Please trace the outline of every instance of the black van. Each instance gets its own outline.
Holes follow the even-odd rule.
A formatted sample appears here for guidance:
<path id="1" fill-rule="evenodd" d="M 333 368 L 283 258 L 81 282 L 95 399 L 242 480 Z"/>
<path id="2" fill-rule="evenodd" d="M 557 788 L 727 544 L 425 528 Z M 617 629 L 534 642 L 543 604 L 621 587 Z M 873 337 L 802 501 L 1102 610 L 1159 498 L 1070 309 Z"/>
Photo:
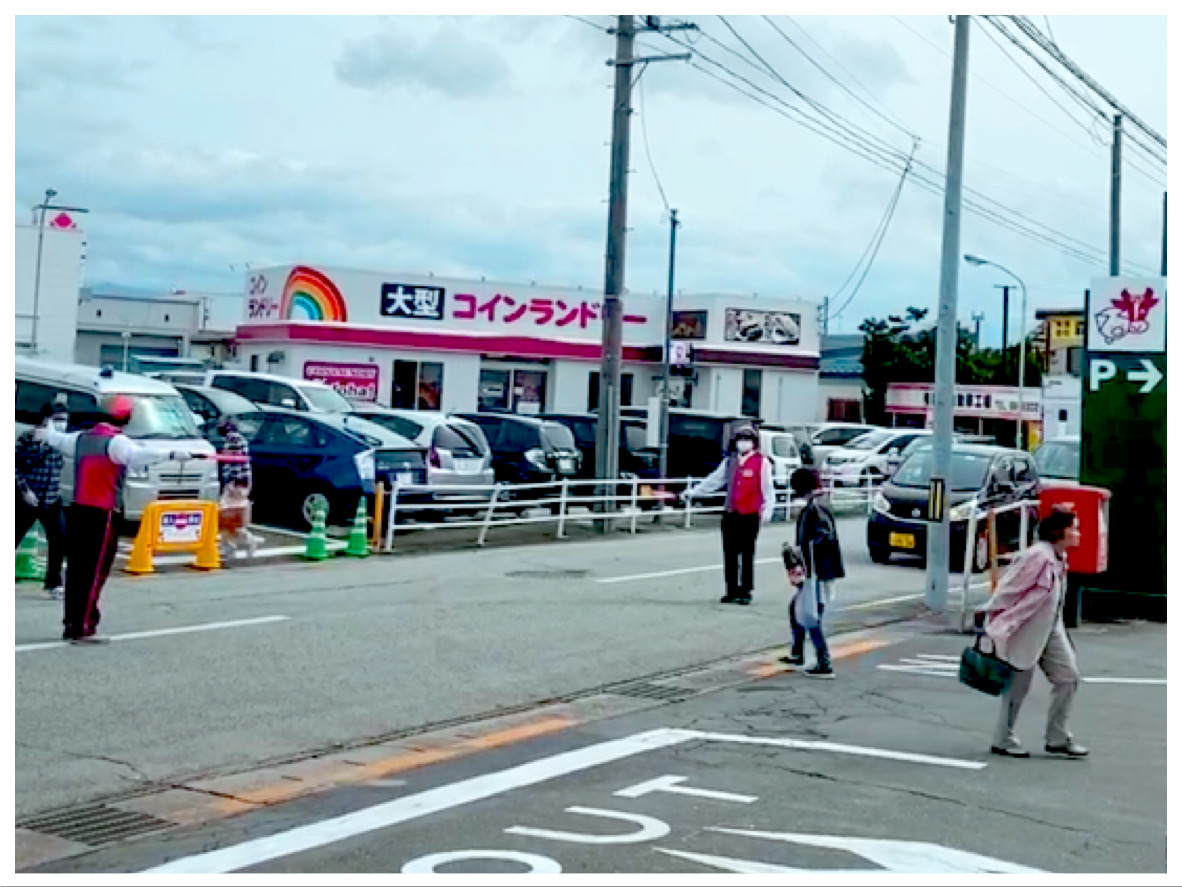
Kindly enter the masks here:
<path id="1" fill-rule="evenodd" d="M 971 512 L 1023 501 L 1031 502 L 1032 517 L 1028 522 L 1028 534 L 1032 533 L 1035 525 L 1040 484 L 1036 465 L 1031 455 L 1021 450 L 981 445 L 953 445 L 950 489 L 947 495 L 951 522 L 950 564 L 954 573 L 963 570 L 968 520 Z M 929 447 L 919 449 L 909 455 L 876 496 L 867 527 L 867 541 L 871 559 L 876 563 L 887 563 L 895 553 L 927 558 L 927 520 L 933 452 Z M 997 529 L 1000 553 L 1019 549 L 1021 512 L 1015 508 L 997 516 Z M 973 546 L 973 569 L 978 572 L 988 568 L 988 538 L 984 522 L 979 520 L 977 536 Z"/>
<path id="2" fill-rule="evenodd" d="M 669 411 L 669 444 L 667 473 L 670 478 L 704 478 L 714 471 L 726 455 L 735 431 L 744 425 L 760 426 L 760 419 L 693 409 L 674 408 Z M 644 419 L 647 415 L 647 409 L 642 407 L 622 407 L 622 416 Z"/>
<path id="3" fill-rule="evenodd" d="M 545 483 L 577 476 L 580 469 L 581 455 L 571 430 L 562 424 L 537 417 L 509 413 L 476 412 L 454 414 L 473 423 L 482 429 L 492 451 L 492 462 L 497 482 L 519 484 Z"/>
<path id="4" fill-rule="evenodd" d="M 657 478 L 659 472 L 659 449 L 647 447 L 645 421 L 623 416 L 621 420 L 618 466 L 621 477 Z M 558 422 L 570 428 L 582 456 L 582 465 L 578 475 L 581 478 L 594 478 L 596 474 L 596 434 L 598 418 L 596 413 L 545 413 L 540 417 Z"/>

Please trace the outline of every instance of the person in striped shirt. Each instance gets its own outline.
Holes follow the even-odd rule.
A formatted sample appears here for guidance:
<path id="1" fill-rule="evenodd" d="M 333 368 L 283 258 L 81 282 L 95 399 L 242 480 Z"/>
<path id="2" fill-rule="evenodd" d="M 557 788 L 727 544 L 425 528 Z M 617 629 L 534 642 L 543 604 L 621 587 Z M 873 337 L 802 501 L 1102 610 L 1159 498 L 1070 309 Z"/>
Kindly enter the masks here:
<path id="1" fill-rule="evenodd" d="M 219 428 L 223 439 L 220 451 L 220 455 L 238 457 L 233 461 L 227 460 L 220 464 L 221 494 L 219 522 L 220 538 L 223 549 L 223 561 L 230 564 L 240 547 L 244 547 L 249 557 L 253 557 L 263 539 L 249 531 L 251 508 L 252 473 L 249 458 L 249 444 L 232 417 L 227 416 L 222 419 Z"/>

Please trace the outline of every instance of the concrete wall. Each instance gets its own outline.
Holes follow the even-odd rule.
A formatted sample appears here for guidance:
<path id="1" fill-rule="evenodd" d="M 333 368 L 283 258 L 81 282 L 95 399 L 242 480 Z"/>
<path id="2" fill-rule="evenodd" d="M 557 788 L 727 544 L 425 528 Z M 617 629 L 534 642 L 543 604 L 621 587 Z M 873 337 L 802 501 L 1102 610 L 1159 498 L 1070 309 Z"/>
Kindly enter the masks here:
<path id="1" fill-rule="evenodd" d="M 79 291 L 81 287 L 84 245 L 84 234 L 78 230 L 60 230 L 46 227 L 44 231 L 37 330 L 37 350 L 39 356 L 68 363 L 74 360 Z M 33 323 L 38 231 L 37 226 L 17 225 L 15 237 L 15 342 L 19 350 L 31 344 Z"/>

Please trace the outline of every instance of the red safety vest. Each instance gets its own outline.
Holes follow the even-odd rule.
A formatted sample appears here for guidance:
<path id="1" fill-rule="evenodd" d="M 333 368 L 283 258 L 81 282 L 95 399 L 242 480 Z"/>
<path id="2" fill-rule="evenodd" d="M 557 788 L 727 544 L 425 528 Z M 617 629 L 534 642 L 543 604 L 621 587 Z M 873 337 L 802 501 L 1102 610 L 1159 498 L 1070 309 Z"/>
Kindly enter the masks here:
<path id="1" fill-rule="evenodd" d="M 114 462 L 109 455 L 111 440 L 120 432 L 114 426 L 104 423 L 78 435 L 75 448 L 75 481 L 73 499 L 75 504 L 112 511 L 117 509 L 124 475 L 124 467 Z"/>

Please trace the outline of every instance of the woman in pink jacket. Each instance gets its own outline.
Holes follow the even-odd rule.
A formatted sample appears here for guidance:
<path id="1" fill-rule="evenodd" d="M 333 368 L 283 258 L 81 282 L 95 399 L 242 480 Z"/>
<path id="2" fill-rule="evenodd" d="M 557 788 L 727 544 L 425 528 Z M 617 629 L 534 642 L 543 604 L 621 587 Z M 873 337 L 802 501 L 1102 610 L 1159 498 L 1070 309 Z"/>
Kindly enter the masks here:
<path id="1" fill-rule="evenodd" d="M 997 646 L 997 655 L 1016 669 L 1011 685 L 1002 698 L 1002 707 L 991 750 L 993 754 L 1026 759 L 1030 755 L 1013 732 L 1020 710 L 1031 685 L 1036 664 L 1040 667 L 1053 687 L 1045 738 L 1046 752 L 1078 758 L 1088 755 L 1088 750 L 1074 740 L 1068 729 L 1068 717 L 1080 680 L 1074 649 L 1065 629 L 1063 614 L 1066 586 L 1066 551 L 1080 542 L 1076 514 L 1058 505 L 1039 525 L 1039 542 L 1030 548 L 1010 568 L 984 610 L 988 616 L 984 629 Z"/>

